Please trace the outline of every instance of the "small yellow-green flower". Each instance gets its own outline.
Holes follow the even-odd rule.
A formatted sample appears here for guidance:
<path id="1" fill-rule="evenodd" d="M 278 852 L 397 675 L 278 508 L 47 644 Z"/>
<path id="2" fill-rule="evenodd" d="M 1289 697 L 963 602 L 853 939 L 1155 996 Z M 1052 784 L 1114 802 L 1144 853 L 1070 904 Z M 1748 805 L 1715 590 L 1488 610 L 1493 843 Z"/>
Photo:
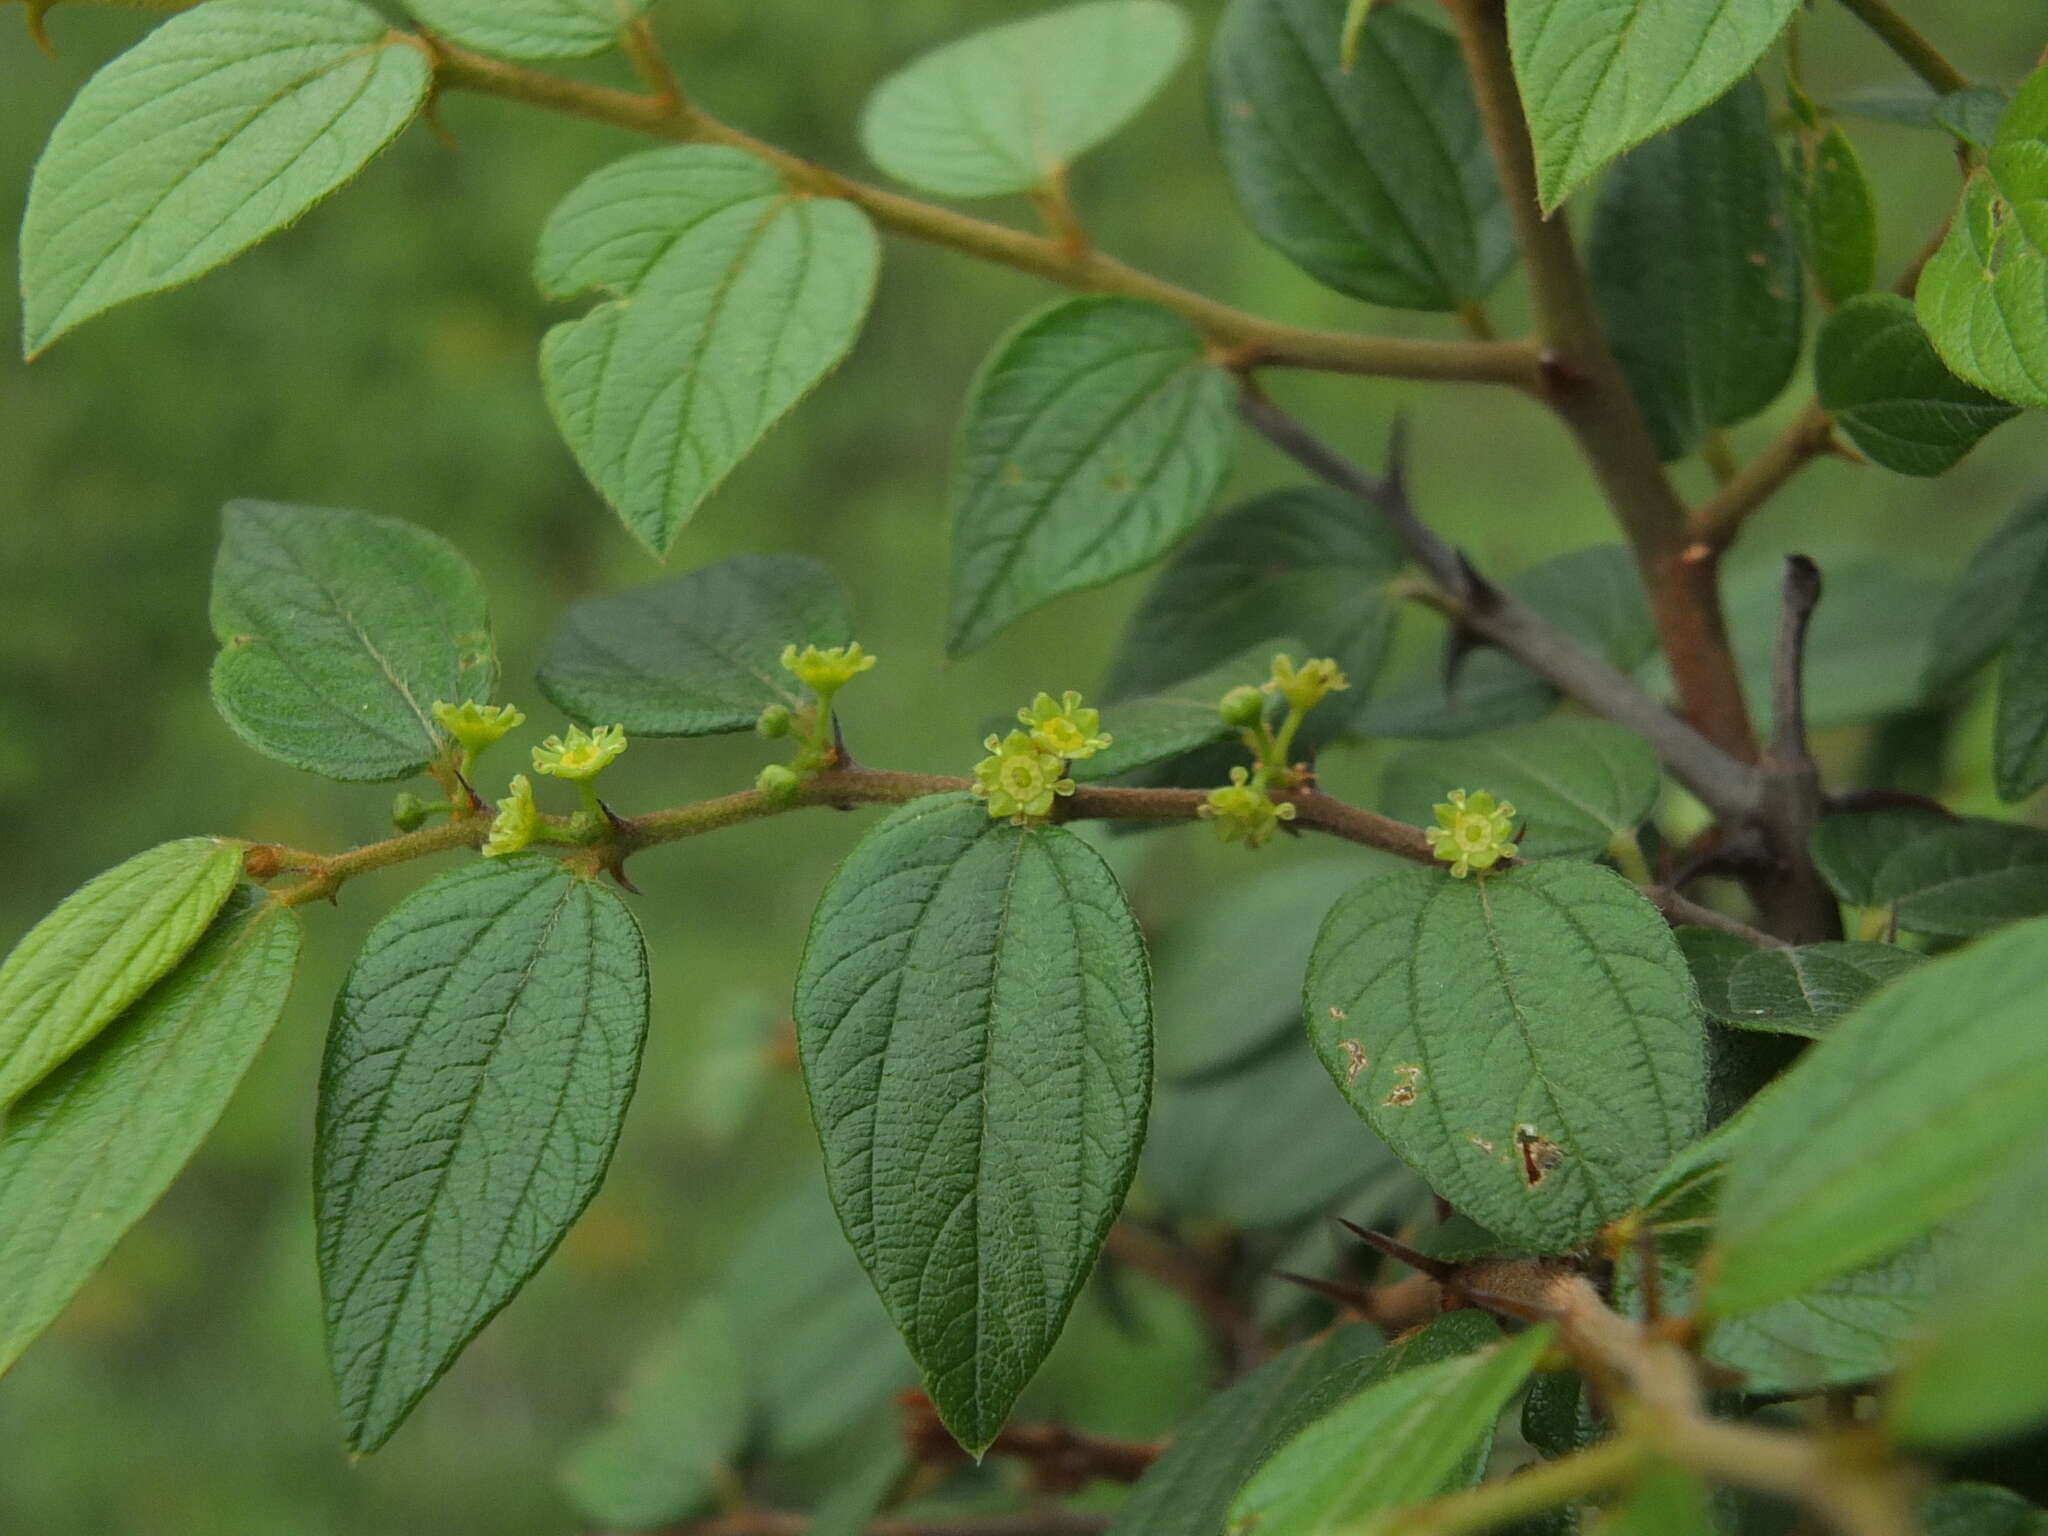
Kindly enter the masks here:
<path id="1" fill-rule="evenodd" d="M 549 737 L 531 753 L 535 771 L 574 782 L 589 783 L 626 750 L 627 740 L 622 726 L 614 725 L 587 732 L 573 725 L 565 735 Z"/>
<path id="2" fill-rule="evenodd" d="M 525 774 L 512 778 L 509 795 L 498 803 L 497 812 L 482 851 L 487 856 L 502 856 L 522 850 L 531 844 L 540 828 L 540 816 L 534 800 L 531 781 Z"/>
<path id="3" fill-rule="evenodd" d="M 437 700 L 431 707 L 433 716 L 473 759 L 524 723 L 526 717 L 517 707 L 510 705 L 488 705 L 465 700 L 460 706 Z"/>
<path id="4" fill-rule="evenodd" d="M 1496 802 L 1491 793 L 1482 790 L 1468 796 L 1464 789 L 1451 790 L 1447 801 L 1433 807 L 1438 826 L 1424 831 L 1436 858 L 1450 863 L 1452 877 L 1463 878 L 1473 870 L 1486 870 L 1514 854 L 1514 807 L 1508 802 Z"/>
<path id="5" fill-rule="evenodd" d="M 1070 761 L 1084 760 L 1111 744 L 1112 738 L 1101 731 L 1099 710 L 1082 707 L 1082 694 L 1068 689 L 1057 702 L 1046 692 L 1038 693 L 1029 707 L 1018 710 L 1018 719 L 1041 750 Z"/>
<path id="6" fill-rule="evenodd" d="M 1275 803 L 1263 787 L 1252 784 L 1247 768 L 1240 766 L 1231 769 L 1231 785 L 1210 790 L 1198 813 L 1203 818 L 1214 822 L 1225 843 L 1242 841 L 1249 848 L 1258 848 L 1270 840 L 1281 822 L 1294 820 L 1298 811 L 1292 802 Z"/>
<path id="7" fill-rule="evenodd" d="M 1297 669 L 1291 657 L 1283 653 L 1273 657 L 1271 681 L 1265 686 L 1278 692 L 1296 712 L 1305 713 L 1332 692 L 1348 690 L 1349 684 L 1337 662 L 1328 658 L 1309 659 Z"/>
<path id="8" fill-rule="evenodd" d="M 781 656 L 781 665 L 820 696 L 828 698 L 855 677 L 876 665 L 878 658 L 865 652 L 857 641 L 846 646 L 821 649 L 814 645 L 806 646 L 800 653 L 794 644 L 786 645 Z"/>
<path id="9" fill-rule="evenodd" d="M 1013 729 L 1005 738 L 991 734 L 983 744 L 991 755 L 976 765 L 974 793 L 985 800 L 991 818 L 1024 820 L 1044 817 L 1052 811 L 1055 797 L 1073 795 L 1076 787 L 1073 779 L 1062 776 L 1063 762 L 1059 755 L 1045 750 L 1026 732 Z"/>

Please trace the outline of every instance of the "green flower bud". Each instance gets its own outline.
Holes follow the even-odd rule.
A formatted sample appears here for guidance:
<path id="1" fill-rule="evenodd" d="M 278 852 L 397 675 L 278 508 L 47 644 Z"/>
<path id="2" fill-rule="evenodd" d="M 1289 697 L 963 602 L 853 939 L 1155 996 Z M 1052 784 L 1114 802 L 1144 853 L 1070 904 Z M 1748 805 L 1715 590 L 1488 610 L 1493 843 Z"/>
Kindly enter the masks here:
<path id="1" fill-rule="evenodd" d="M 801 782 L 800 776 L 791 768 L 782 764 L 769 764 L 761 769 L 755 781 L 755 790 L 773 800 L 783 800 L 793 797 Z"/>
<path id="2" fill-rule="evenodd" d="M 762 711 L 755 724 L 755 731 L 764 738 L 775 739 L 790 735 L 794 726 L 794 716 L 788 707 L 779 703 L 769 705 Z"/>
<path id="3" fill-rule="evenodd" d="M 1219 701 L 1218 712 L 1224 724 L 1238 728 L 1253 728 L 1262 721 L 1264 713 L 1264 697 L 1258 688 L 1248 685 L 1231 688 Z"/>
<path id="4" fill-rule="evenodd" d="M 428 806 L 410 791 L 401 791 L 395 796 L 391 811 L 391 820 L 395 827 L 402 832 L 411 832 L 424 825 L 430 813 Z"/>

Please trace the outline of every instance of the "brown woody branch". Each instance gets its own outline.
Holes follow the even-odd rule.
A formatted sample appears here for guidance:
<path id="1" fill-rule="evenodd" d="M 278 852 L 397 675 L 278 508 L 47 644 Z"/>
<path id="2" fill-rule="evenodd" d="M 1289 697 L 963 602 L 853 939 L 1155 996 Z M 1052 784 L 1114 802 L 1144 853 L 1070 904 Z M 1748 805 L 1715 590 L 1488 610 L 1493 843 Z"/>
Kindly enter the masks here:
<path id="1" fill-rule="evenodd" d="M 1018 1461 L 1028 1468 L 1033 1489 L 1046 1494 L 1073 1493 L 1095 1480 L 1134 1484 L 1165 1450 L 1162 1443 L 1123 1440 L 1094 1435 L 1057 1424 L 1009 1424 L 1000 1430 L 983 1455 Z M 969 1461 L 944 1424 L 927 1394 L 912 1390 L 901 1397 L 904 1441 L 912 1458 L 921 1465 L 944 1467 Z"/>

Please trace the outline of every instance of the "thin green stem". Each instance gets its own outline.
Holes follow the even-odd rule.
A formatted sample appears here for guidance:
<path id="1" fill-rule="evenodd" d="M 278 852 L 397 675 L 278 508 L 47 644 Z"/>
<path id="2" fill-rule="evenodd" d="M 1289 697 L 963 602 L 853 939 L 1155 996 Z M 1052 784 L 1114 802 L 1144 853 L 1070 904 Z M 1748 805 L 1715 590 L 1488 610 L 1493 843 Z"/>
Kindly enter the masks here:
<path id="1" fill-rule="evenodd" d="M 1841 0 L 1842 5 L 1883 41 L 1901 61 L 1938 94 L 1946 94 L 1967 88 L 1969 81 L 1939 51 L 1885 0 Z"/>
<path id="2" fill-rule="evenodd" d="M 1419 1505 L 1384 1523 L 1373 1521 L 1353 1528 L 1353 1536 L 1363 1536 L 1368 1531 L 1397 1533 L 1401 1536 L 1462 1536 L 1491 1529 L 1534 1514 L 1574 1503 L 1622 1486 L 1652 1457 L 1652 1446 L 1635 1437 L 1622 1435 L 1558 1460 L 1537 1464 L 1513 1476 Z"/>

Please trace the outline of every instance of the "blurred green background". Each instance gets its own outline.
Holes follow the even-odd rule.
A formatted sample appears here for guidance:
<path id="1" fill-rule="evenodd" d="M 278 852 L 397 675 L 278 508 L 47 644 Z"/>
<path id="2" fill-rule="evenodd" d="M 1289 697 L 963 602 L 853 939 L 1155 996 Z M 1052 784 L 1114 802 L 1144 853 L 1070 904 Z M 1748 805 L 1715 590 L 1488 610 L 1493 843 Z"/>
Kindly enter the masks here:
<path id="1" fill-rule="evenodd" d="M 0 361 L 0 948 L 81 880 L 142 846 L 200 830 L 334 849 L 380 834 L 390 790 L 332 785 L 268 763 L 239 746 L 208 705 L 206 596 L 219 504 L 238 495 L 362 508 L 409 517 L 453 539 L 485 573 L 512 697 L 546 730 L 560 724 L 523 680 L 565 603 L 657 572 L 586 486 L 548 424 L 532 360 L 549 315 L 526 275 L 542 216 L 583 174 L 637 145 L 623 135 L 488 102 L 454 98 L 329 204 L 220 274 L 98 320 L 33 366 Z M 550 1476 L 558 1452 L 815 1151 L 794 1079 L 780 1072 L 734 1131 L 716 1125 L 733 1019 L 752 1020 L 739 1051 L 769 1048 L 816 890 L 868 818 L 811 814 L 682 845 L 635 868 L 656 965 L 656 1027 L 634 1115 L 606 1189 L 555 1260 L 483 1336 L 386 1451 L 352 1467 L 339 1449 L 320 1344 L 307 1177 L 314 1085 L 328 999 L 360 933 L 418 872 L 367 878 L 312 918 L 300 988 L 282 1026 L 202 1157 L 58 1324 L 0 1384 L 0 1530 L 42 1533 L 509 1533 L 573 1528 Z M 1141 579 L 1054 604 L 963 664 L 940 657 L 949 464 L 961 397 L 979 359 L 1016 317 L 1054 296 L 1030 280 L 896 242 L 858 351 L 741 469 L 687 530 L 672 563 L 683 569 L 743 550 L 802 550 L 835 565 L 855 594 L 861 638 L 885 660 L 849 701 L 847 731 L 864 758 L 893 766 L 964 772 L 987 721 L 1037 690 L 1097 681 Z M 854 125 L 863 94 L 889 69 L 935 41 L 1037 8 L 1017 0 L 670 0 L 654 13 L 693 93 L 717 113 L 835 166 L 859 170 Z M 1502 393 L 1290 378 L 1275 385 L 1357 455 L 1374 458 L 1397 405 L 1414 410 L 1414 484 L 1424 512 L 1498 576 L 1609 535 L 1586 474 L 1537 407 Z M 1075 190 L 1097 238 L 1124 258 L 1277 317 L 1364 329 L 1448 335 L 1439 318 L 1371 312 L 1322 290 L 1248 235 L 1208 146 L 1202 70 L 1191 66 L 1129 132 L 1084 163 Z M 2044 474 L 2041 421 L 2023 417 L 1938 483 L 1825 462 L 1753 525 L 1743 559 L 1866 546 L 1947 569 Z M 56 11 L 57 60 L 41 57 L 0 8 L 0 210 L 16 225 L 39 144 L 79 83 L 147 25 L 136 14 Z M 1879 186 L 1889 270 L 1916 251 L 1955 195 L 1954 159 L 1940 136 L 1860 119 L 1850 127 Z M 2015 83 L 2044 42 L 2035 0 L 1903 4 L 1974 78 Z M 616 800 L 634 809 L 742 787 L 763 755 L 751 740 L 642 744 L 619 770 Z M 1156 926 L 1242 859 L 1186 829 L 1110 844 L 1144 917 Z M 1809 86 L 1825 100 L 1912 87 L 1902 70 L 1831 5 L 1804 23 Z M 1186 1328 L 1167 1321 L 1135 1389 L 1071 1405 L 1106 1429 L 1156 1433 L 1184 1406 L 1193 1360 Z M 1284 465 L 1247 440 L 1236 490 L 1286 482 Z M 1373 753 L 1354 750 L 1328 769 L 1337 786 L 1370 794 Z M 1973 798 L 1982 768 L 1967 749 L 1949 762 L 1950 789 Z M 1504 332 L 1522 322 L 1513 278 L 1492 307 Z M 1764 441 L 1769 418 L 1736 433 L 1738 448 Z M 1203 40 L 1220 5 L 1192 0 Z"/>

